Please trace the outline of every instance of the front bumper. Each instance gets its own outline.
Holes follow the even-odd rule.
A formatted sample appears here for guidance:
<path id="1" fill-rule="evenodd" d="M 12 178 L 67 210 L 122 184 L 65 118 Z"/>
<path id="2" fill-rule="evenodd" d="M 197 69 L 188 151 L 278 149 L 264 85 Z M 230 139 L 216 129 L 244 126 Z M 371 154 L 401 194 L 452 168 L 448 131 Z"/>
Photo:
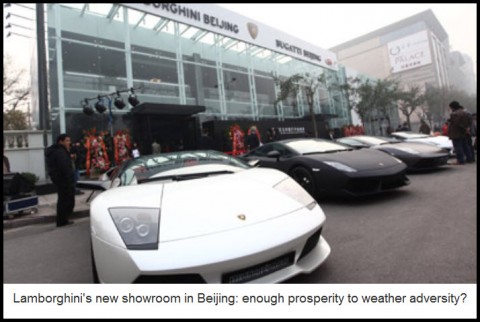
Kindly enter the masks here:
<path id="1" fill-rule="evenodd" d="M 158 250 L 132 250 L 109 244 L 97 235 L 92 234 L 92 243 L 96 266 L 100 281 L 106 283 L 132 283 L 136 282 L 171 283 L 227 283 L 225 276 L 235 276 L 230 280 L 251 283 L 278 283 L 301 273 L 309 273 L 323 263 L 330 254 L 330 247 L 320 233 L 325 219 L 324 215 L 319 216 L 320 207 L 316 206 L 312 211 L 303 208 L 292 213 L 268 221 L 233 230 L 193 238 L 160 243 Z M 272 262 L 276 259 L 293 253 L 292 263 L 275 268 L 278 263 Z"/>

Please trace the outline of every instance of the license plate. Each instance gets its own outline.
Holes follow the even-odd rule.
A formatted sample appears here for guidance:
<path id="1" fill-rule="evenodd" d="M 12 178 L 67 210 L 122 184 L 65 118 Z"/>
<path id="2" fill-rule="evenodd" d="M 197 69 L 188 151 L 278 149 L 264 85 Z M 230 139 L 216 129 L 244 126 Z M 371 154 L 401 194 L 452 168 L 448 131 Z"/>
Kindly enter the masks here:
<path id="1" fill-rule="evenodd" d="M 293 252 L 263 263 L 259 264 L 248 268 L 233 272 L 222 275 L 222 283 L 244 283 L 253 280 L 257 279 L 289 266 L 293 264 L 294 258 L 294 252 Z"/>

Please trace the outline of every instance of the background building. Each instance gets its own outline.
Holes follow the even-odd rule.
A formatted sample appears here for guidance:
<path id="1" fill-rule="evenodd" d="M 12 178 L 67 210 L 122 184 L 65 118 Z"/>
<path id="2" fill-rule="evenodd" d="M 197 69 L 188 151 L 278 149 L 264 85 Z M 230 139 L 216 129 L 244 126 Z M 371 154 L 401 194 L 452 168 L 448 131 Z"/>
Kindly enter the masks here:
<path id="1" fill-rule="evenodd" d="M 463 91 L 470 95 L 476 95 L 476 84 L 474 72 L 474 67 L 473 60 L 466 54 L 456 51 L 450 52 L 449 61 L 449 75 L 451 87 L 461 91 Z"/>
<path id="2" fill-rule="evenodd" d="M 449 53 L 449 46 L 448 35 L 431 10 L 427 10 L 418 14 L 329 49 L 337 54 L 339 64 L 344 65 L 349 68 L 355 69 L 364 74 L 381 79 L 389 78 L 398 80 L 403 88 L 407 89 L 414 85 L 420 86 L 424 90 L 430 86 L 437 87 L 450 87 L 450 80 L 448 75 Z M 419 120 L 414 112 L 411 119 L 413 131 L 418 129 Z M 403 115 L 400 115 L 400 121 L 403 121 Z"/>
<path id="3" fill-rule="evenodd" d="M 47 10 L 50 101 L 53 135 L 67 131 L 75 139 L 81 136 L 83 130 L 93 128 L 114 131 L 128 127 L 146 154 L 154 139 L 161 141 L 162 146 L 180 144 L 193 149 L 202 124 L 208 122 L 209 126 L 226 126 L 240 120 L 257 125 L 263 133 L 262 122 L 285 128 L 294 127 L 308 133 L 308 106 L 302 94 L 275 107 L 274 103 L 279 92 L 279 87 L 273 77 L 284 79 L 299 72 L 326 73 L 338 81 L 345 80 L 338 68 L 335 54 L 315 46 L 218 6 L 207 4 L 48 4 Z M 339 127 L 350 122 L 347 104 L 340 91 L 324 88 L 318 89 L 313 108 L 324 127 Z M 114 108 L 102 114 L 84 115 L 82 106 L 87 98 L 91 106 L 96 102 L 95 96 L 125 91 L 134 87 L 134 93 L 142 104 L 136 107 L 128 105 L 122 110 Z M 105 106 L 111 105 L 117 94 L 100 99 Z M 223 130 L 212 129 L 211 133 L 222 134 Z M 302 135 L 298 130 L 291 132 Z"/>

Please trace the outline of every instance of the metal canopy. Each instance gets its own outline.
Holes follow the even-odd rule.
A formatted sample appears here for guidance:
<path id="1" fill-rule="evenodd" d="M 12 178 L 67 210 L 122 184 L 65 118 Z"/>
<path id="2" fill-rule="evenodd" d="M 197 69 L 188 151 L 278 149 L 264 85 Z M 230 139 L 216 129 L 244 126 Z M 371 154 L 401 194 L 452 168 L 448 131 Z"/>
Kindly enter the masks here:
<path id="1" fill-rule="evenodd" d="M 155 115 L 161 115 L 184 116 L 189 116 L 206 111 L 206 106 L 188 105 L 167 104 L 153 103 L 142 103 L 132 109 L 131 112 L 134 114 L 139 114 L 148 115 L 146 114 Z"/>

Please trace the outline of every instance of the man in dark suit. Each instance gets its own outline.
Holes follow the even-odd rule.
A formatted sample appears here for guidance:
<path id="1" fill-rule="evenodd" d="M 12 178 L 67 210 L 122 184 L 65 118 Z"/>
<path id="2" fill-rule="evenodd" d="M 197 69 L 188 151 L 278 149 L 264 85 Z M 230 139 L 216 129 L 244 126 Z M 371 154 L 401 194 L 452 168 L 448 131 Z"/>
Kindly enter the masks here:
<path id="1" fill-rule="evenodd" d="M 56 225 L 59 227 L 74 223 L 67 218 L 72 215 L 75 203 L 75 198 L 74 169 L 73 162 L 70 156 L 71 138 L 66 134 L 62 134 L 57 137 L 56 143 L 48 148 L 45 153 L 47 163 L 48 173 L 52 181 L 56 186 L 58 191 L 57 210 Z"/>
<path id="2" fill-rule="evenodd" d="M 200 137 L 198 147 L 199 145 L 199 149 L 204 150 L 215 150 L 215 143 L 213 139 L 209 135 L 208 129 L 204 128 L 203 128 L 202 132 L 202 136 Z"/>

